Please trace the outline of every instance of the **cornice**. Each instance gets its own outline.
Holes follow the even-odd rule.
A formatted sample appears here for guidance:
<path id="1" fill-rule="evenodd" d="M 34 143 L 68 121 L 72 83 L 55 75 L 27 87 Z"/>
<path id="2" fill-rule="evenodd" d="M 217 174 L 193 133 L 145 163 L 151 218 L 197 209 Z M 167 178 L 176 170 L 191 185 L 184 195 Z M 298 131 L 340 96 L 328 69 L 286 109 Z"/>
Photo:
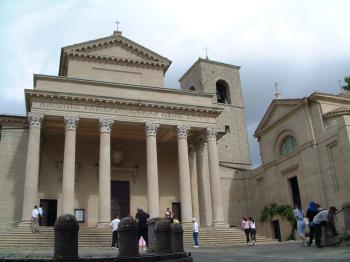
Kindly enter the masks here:
<path id="1" fill-rule="evenodd" d="M 325 119 L 333 117 L 341 116 L 342 115 L 346 115 L 350 114 L 350 108 L 340 108 L 336 109 L 332 111 L 325 113 L 323 116 Z"/>
<path id="2" fill-rule="evenodd" d="M 257 128 L 254 133 L 254 137 L 255 137 L 259 138 L 260 134 L 267 130 L 271 127 L 273 126 L 281 120 L 285 118 L 297 109 L 307 101 L 304 97 L 303 99 L 274 99 L 271 103 L 264 115 Z M 278 105 L 295 105 L 291 110 L 284 114 L 278 119 L 271 123 L 266 127 L 263 126 L 271 119 L 271 118 L 273 114 L 272 113 L 274 110 Z"/>
<path id="3" fill-rule="evenodd" d="M 166 63 L 160 61 L 148 60 L 134 59 L 118 57 L 101 55 L 97 54 L 92 54 L 76 52 L 68 52 L 65 54 L 67 57 L 82 58 L 87 59 L 91 61 L 95 60 L 103 62 L 113 62 L 136 65 L 134 64 L 136 64 L 155 67 L 159 67 L 163 69 L 165 72 L 168 66 Z"/>
<path id="4" fill-rule="evenodd" d="M 83 52 L 95 50 L 101 48 L 113 46 L 118 44 L 125 48 L 137 53 L 142 57 L 144 57 L 146 61 L 144 61 L 145 65 L 155 66 L 153 65 L 162 66 L 164 74 L 169 67 L 171 63 L 171 61 L 165 57 L 162 56 L 124 37 L 120 34 L 113 34 L 113 35 L 106 37 L 64 47 L 61 50 L 61 54 L 59 71 L 59 75 L 63 76 L 66 75 L 68 57 L 74 55 L 75 57 L 77 53 L 84 55 L 88 55 L 90 59 L 104 60 L 112 62 L 122 62 L 126 63 L 135 64 L 137 60 L 131 59 L 123 59 L 125 58 L 116 59 L 111 56 L 89 55 Z"/>
<path id="5" fill-rule="evenodd" d="M 318 92 L 314 92 L 309 96 L 309 100 L 311 101 L 315 101 L 319 99 L 326 99 L 324 98 L 331 100 L 331 101 L 335 101 L 340 102 L 338 101 L 346 102 L 350 103 L 350 95 L 349 95 L 346 93 L 338 94 L 334 94 Z"/>
<path id="6" fill-rule="evenodd" d="M 210 115 L 217 117 L 223 110 L 219 108 L 213 107 L 196 106 L 183 104 L 167 103 L 151 101 L 143 100 L 117 98 L 113 98 L 100 96 L 84 95 L 80 95 L 68 93 L 55 92 L 49 91 L 45 91 L 33 90 L 25 89 L 26 104 L 27 112 L 31 111 L 30 110 L 30 98 L 42 98 L 56 101 L 57 100 L 62 100 L 66 102 L 71 101 L 86 103 L 86 102 L 103 105 L 123 107 L 136 107 L 145 109 L 150 110 L 160 110 L 181 111 L 183 112 Z"/>
<path id="7" fill-rule="evenodd" d="M 15 124 L 21 124 L 26 126 L 28 125 L 27 116 L 18 115 L 14 115 L 0 114 L 0 123 Z"/>
<path id="8" fill-rule="evenodd" d="M 170 88 L 139 85 L 120 83 L 101 81 L 84 79 L 74 78 L 69 78 L 61 76 L 52 76 L 48 75 L 34 74 L 33 79 L 33 85 L 35 89 L 37 80 L 60 81 L 65 82 L 82 84 L 89 85 L 97 85 L 109 87 L 128 88 L 136 89 L 145 91 L 154 91 L 164 93 L 173 93 L 184 94 L 192 96 L 213 97 L 213 93 L 198 91 L 195 92 L 187 90 Z"/>

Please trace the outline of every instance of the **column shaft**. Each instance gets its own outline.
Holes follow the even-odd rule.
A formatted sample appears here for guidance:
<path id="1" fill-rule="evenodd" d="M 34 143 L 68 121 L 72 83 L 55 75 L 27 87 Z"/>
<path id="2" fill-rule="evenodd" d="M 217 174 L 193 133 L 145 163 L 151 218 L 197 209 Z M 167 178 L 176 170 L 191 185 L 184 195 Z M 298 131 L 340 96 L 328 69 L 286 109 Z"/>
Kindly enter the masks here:
<path id="1" fill-rule="evenodd" d="M 201 226 L 212 226 L 212 207 L 210 182 L 208 168 L 208 157 L 207 144 L 204 142 L 202 142 L 198 150 L 196 155 L 197 169 L 198 193 L 200 218 Z"/>
<path id="2" fill-rule="evenodd" d="M 146 135 L 147 167 L 147 184 L 148 206 L 148 210 L 150 218 L 159 217 L 160 213 L 159 206 L 159 198 L 158 175 L 157 152 L 157 144 L 156 139 L 157 129 L 159 128 L 159 124 L 150 122 L 145 124 Z"/>
<path id="3" fill-rule="evenodd" d="M 192 206 L 192 212 L 193 216 L 197 219 L 198 224 L 200 224 L 199 206 L 198 193 L 198 183 L 197 172 L 196 153 L 195 148 L 194 146 L 190 146 L 189 155 L 189 163 L 191 182 L 191 186 Z"/>
<path id="4" fill-rule="evenodd" d="M 212 128 L 208 128 L 207 131 L 208 153 L 209 161 L 209 169 L 211 189 L 212 204 L 213 214 L 213 222 L 214 226 L 219 225 L 224 225 L 223 205 L 222 201 L 221 182 L 219 168 L 218 152 L 217 148 L 216 139 L 216 129 Z"/>
<path id="5" fill-rule="evenodd" d="M 63 171 L 62 188 L 62 214 L 74 214 L 75 190 L 75 168 L 76 134 L 76 126 L 78 121 L 78 117 L 66 117 L 64 118 L 66 125 L 65 141 L 64 154 Z"/>
<path id="6" fill-rule="evenodd" d="M 25 176 L 24 193 L 23 199 L 22 218 L 23 221 L 31 221 L 31 212 L 35 206 L 33 205 L 38 205 L 38 201 L 37 197 L 38 191 L 39 171 L 40 153 L 40 142 L 41 126 L 41 122 L 43 118 L 43 115 L 28 113 L 28 119 L 30 124 L 28 144 Z"/>
<path id="7" fill-rule="evenodd" d="M 185 126 L 177 126 L 178 157 L 179 171 L 180 192 L 181 212 L 181 216 L 182 223 L 191 223 L 192 219 L 192 208 L 191 187 L 191 180 L 189 170 L 188 150 L 187 139 L 187 131 L 189 128 Z"/>
<path id="8" fill-rule="evenodd" d="M 113 124 L 113 120 L 103 119 L 99 119 L 100 131 L 100 144 L 99 167 L 99 219 L 98 226 L 103 226 L 101 227 L 109 226 L 111 218 L 111 191 L 110 187 L 111 183 L 111 159 L 110 154 L 111 150 L 110 143 L 110 139 L 111 125 Z"/>

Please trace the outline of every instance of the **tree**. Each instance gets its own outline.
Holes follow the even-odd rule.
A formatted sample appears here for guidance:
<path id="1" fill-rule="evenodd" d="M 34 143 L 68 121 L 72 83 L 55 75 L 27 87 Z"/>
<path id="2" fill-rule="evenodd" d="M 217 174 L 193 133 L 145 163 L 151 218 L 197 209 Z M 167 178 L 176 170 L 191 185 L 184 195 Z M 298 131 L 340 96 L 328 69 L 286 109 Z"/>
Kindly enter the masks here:
<path id="1" fill-rule="evenodd" d="M 348 76 L 344 78 L 344 81 L 347 85 L 341 87 L 345 90 L 348 91 L 350 91 L 350 76 Z"/>
<path id="2" fill-rule="evenodd" d="M 294 226 L 295 220 L 293 212 L 293 208 L 289 205 L 288 204 L 284 205 L 278 205 L 277 203 L 273 202 L 274 203 L 270 203 L 267 207 L 265 204 L 265 206 L 261 212 L 261 216 L 260 218 L 261 222 L 272 222 L 272 218 L 277 215 L 281 217 L 282 220 L 286 220 L 290 223 L 292 228 L 291 233 L 289 237 L 289 239 L 294 240 Z"/>

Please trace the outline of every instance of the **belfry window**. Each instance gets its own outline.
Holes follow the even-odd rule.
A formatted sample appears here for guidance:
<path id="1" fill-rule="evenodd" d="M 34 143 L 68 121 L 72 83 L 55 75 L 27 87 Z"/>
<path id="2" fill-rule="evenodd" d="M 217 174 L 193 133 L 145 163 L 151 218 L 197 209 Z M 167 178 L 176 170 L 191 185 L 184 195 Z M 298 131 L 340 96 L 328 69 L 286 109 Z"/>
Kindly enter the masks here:
<path id="1" fill-rule="evenodd" d="M 226 104 L 230 104 L 231 101 L 230 100 L 228 84 L 223 80 L 218 80 L 216 83 L 216 90 L 217 102 L 220 103 Z"/>
<path id="2" fill-rule="evenodd" d="M 282 140 L 280 154 L 281 156 L 285 155 L 289 153 L 295 149 L 297 145 L 296 139 L 293 136 L 289 135 Z"/>
<path id="3" fill-rule="evenodd" d="M 190 86 L 189 90 L 194 91 L 195 91 L 195 88 L 193 84 L 192 86 Z"/>

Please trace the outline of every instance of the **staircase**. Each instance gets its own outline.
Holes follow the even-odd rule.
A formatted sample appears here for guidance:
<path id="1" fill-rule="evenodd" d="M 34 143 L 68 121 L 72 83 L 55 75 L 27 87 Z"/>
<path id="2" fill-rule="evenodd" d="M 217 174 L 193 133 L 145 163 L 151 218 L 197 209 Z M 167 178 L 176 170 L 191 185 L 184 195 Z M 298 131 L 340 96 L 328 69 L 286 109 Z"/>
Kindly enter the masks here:
<path id="1" fill-rule="evenodd" d="M 241 244 L 246 244 L 246 238 L 245 233 L 241 230 L 234 227 L 209 227 L 207 228 L 199 228 L 199 242 L 200 246 L 227 246 Z M 184 246 L 194 246 L 193 238 L 191 230 L 184 230 Z M 275 241 L 270 238 L 263 236 L 257 234 L 256 239 L 257 243 L 263 243 L 261 242 L 270 243 Z"/>
<path id="2" fill-rule="evenodd" d="M 6 233 L 0 234 L 0 248 L 31 248 L 35 247 L 48 248 L 53 248 L 54 242 L 54 232 L 53 227 L 40 227 L 41 233 L 33 233 L 27 229 L 23 230 L 23 228 L 14 228 Z M 200 228 L 199 233 L 199 242 L 201 246 L 228 246 L 238 244 L 245 244 L 245 234 L 241 230 L 234 228 Z M 83 228 L 82 226 L 79 231 L 79 247 L 91 248 L 102 247 L 108 247 L 111 245 L 112 235 L 111 229 Z M 184 246 L 193 246 L 192 230 L 184 230 Z M 258 235 L 256 237 L 258 243 L 265 242 L 271 242 L 274 240 Z"/>
<path id="3" fill-rule="evenodd" d="M 20 247 L 27 248 L 34 247 L 53 248 L 54 244 L 54 231 L 53 227 L 40 227 L 40 233 L 33 233 L 27 229 L 23 230 L 22 228 L 15 228 L 3 234 L 0 234 L 0 248 L 7 248 Z M 80 247 L 110 247 L 112 239 L 112 234 L 111 229 L 81 228 L 79 230 L 79 238 L 78 242 Z"/>

